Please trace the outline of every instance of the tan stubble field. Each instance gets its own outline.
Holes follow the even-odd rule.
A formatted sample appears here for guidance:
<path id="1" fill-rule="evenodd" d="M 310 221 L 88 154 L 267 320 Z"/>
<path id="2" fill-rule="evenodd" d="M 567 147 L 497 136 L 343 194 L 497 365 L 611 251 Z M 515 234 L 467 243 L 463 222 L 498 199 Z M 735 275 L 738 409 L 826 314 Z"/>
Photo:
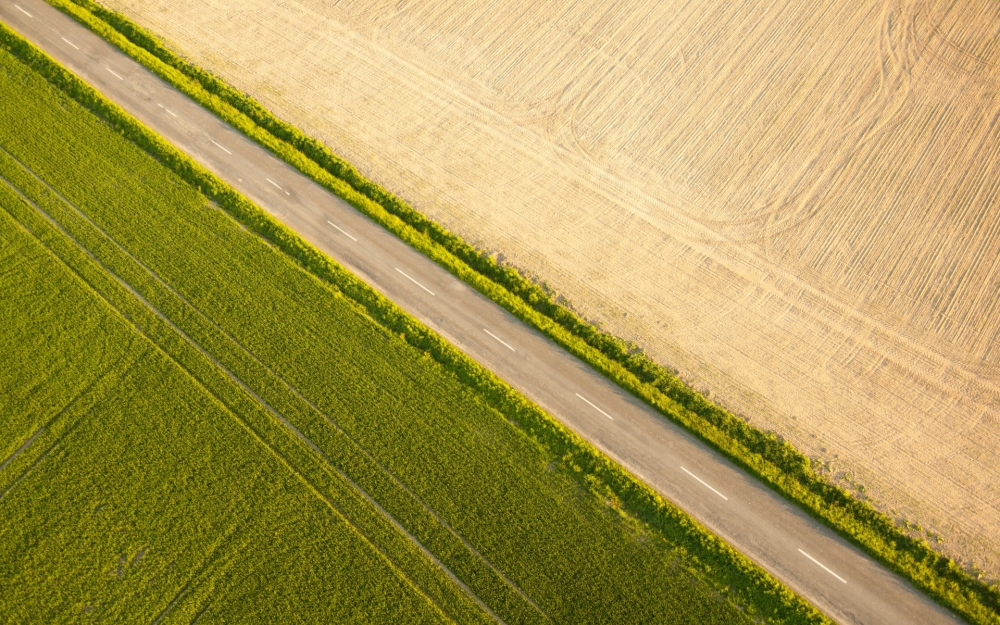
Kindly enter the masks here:
<path id="1" fill-rule="evenodd" d="M 758 427 L 777 431 L 840 478 L 849 473 L 881 509 L 944 536 L 943 551 L 1000 576 L 1000 45 L 1000 4 L 990 0 L 960 2 L 776 0 L 772 2 L 644 0 L 609 2 L 332 2 L 320 0 L 103 0 L 158 34 L 175 49 L 244 90 L 452 230 L 548 283 L 586 317 L 631 341 Z"/>

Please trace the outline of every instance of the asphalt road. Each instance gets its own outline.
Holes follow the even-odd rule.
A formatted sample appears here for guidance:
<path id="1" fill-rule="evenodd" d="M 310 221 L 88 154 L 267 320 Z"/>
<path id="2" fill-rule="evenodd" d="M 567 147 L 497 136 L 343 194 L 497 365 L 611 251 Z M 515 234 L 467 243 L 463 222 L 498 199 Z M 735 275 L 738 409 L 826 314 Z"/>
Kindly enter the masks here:
<path id="1" fill-rule="evenodd" d="M 961 622 L 874 561 L 540 334 L 295 170 L 42 0 L 0 0 L 0 19 L 277 218 L 534 401 L 841 624 L 929 625 Z"/>

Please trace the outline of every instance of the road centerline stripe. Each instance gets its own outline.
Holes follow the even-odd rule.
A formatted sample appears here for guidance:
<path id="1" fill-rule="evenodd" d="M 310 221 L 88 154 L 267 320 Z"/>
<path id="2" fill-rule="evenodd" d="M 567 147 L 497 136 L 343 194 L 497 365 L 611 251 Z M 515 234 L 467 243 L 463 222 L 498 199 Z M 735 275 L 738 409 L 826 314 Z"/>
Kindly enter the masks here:
<path id="1" fill-rule="evenodd" d="M 613 420 L 613 417 L 603 410 L 594 404 L 578 393 L 576 393 L 576 396 L 585 402 L 599 412 L 608 418 L 608 419 Z"/>
<path id="2" fill-rule="evenodd" d="M 436 295 L 426 287 L 404 272 L 398 268 L 395 270 L 418 286 L 433 296 Z"/>
<path id="3" fill-rule="evenodd" d="M 222 150 L 228 154 L 232 155 L 232 152 L 222 145 L 212 139 L 210 139 L 210 141 Z"/>
<path id="4" fill-rule="evenodd" d="M 280 190 L 283 190 L 282 187 L 275 182 L 269 178 L 265 178 L 268 182 Z"/>
<path id="5" fill-rule="evenodd" d="M 485 332 L 492 337 L 512 351 L 516 352 L 516 350 L 510 345 L 488 330 L 484 328 L 484 332 Z"/>
<path id="6" fill-rule="evenodd" d="M 332 222 L 328 221 L 327 222 L 328 224 L 335 228 L 343 234 L 352 240 L 356 242 L 358 240 L 357 239 L 341 228 Z"/>
<path id="7" fill-rule="evenodd" d="M 111 69 L 106 67 L 106 70 L 121 80 L 124 80 L 124 77 L 120 75 Z"/>
<path id="8" fill-rule="evenodd" d="M 167 113 L 176 118 L 179 117 L 172 111 L 164 107 L 164 109 Z"/>
<path id="9" fill-rule="evenodd" d="M 819 566 L 843 583 L 847 585 L 847 581 L 835 573 L 830 569 L 800 548 L 798 551 Z"/>
<path id="10" fill-rule="evenodd" d="M 18 5 L 14 4 L 15 8 L 16 8 L 30 18 L 33 18 L 33 15 Z"/>
<path id="11" fill-rule="evenodd" d="M 722 498 L 728 502 L 728 497 L 727 497 L 704 481 L 700 478 L 685 468 L 686 467 L 681 466 L 680 468 L 696 480 Z"/>
<path id="12" fill-rule="evenodd" d="M 62 41 L 63 41 L 78 51 L 80 48 L 64 37 L 61 37 Z"/>

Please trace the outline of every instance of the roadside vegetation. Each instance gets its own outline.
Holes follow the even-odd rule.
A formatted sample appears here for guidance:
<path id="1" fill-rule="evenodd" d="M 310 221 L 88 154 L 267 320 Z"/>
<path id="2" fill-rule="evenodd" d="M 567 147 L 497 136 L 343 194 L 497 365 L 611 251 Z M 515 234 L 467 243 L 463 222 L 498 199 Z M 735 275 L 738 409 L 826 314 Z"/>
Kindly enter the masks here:
<path id="1" fill-rule="evenodd" d="M 22 621 L 102 620 L 149 622 L 281 622 L 293 614 L 305 622 L 492 622 L 825 623 L 827 619 L 767 574 L 493 376 L 0 24 L 0 287 L 11 304 L 0 309 L 0 396 L 0 519 L 0 611 Z"/>
<path id="2" fill-rule="evenodd" d="M 811 468 L 809 459 L 772 434 L 758 430 L 705 398 L 634 347 L 594 327 L 555 300 L 543 287 L 481 253 L 366 177 L 320 144 L 270 113 L 256 101 L 174 54 L 153 36 L 122 16 L 106 10 L 87 0 L 48 0 L 296 168 L 342 198 L 533 327 L 542 332 L 674 422 L 681 425 L 797 505 L 940 602 L 974 623 L 1000 623 L 1000 587 L 988 587 L 932 548 L 925 540 L 916 538 L 865 501 L 861 501 Z M 655 525 L 658 512 L 623 494 L 630 492 L 630 479 L 601 477 L 637 517 Z M 279 244 L 308 268 L 319 267 L 310 252 L 297 244 Z M 265 227 L 260 232 L 275 241 L 286 240 Z M 531 431 L 548 440 L 547 426 L 539 426 Z M 598 471 L 599 461 L 587 462 L 584 469 Z"/>

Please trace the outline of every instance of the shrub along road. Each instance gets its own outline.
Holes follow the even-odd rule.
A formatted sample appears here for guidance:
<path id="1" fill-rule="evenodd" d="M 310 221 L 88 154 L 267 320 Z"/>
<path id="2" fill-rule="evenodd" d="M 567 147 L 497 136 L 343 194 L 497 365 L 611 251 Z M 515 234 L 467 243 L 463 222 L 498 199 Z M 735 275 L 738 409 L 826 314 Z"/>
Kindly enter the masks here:
<path id="1" fill-rule="evenodd" d="M 343 265 L 554 415 L 840 623 L 947 623 L 958 621 L 916 590 L 765 487 L 504 310 L 165 83 L 102 40 L 40 0 L 0 1 L 0 18 L 105 95 Z"/>

